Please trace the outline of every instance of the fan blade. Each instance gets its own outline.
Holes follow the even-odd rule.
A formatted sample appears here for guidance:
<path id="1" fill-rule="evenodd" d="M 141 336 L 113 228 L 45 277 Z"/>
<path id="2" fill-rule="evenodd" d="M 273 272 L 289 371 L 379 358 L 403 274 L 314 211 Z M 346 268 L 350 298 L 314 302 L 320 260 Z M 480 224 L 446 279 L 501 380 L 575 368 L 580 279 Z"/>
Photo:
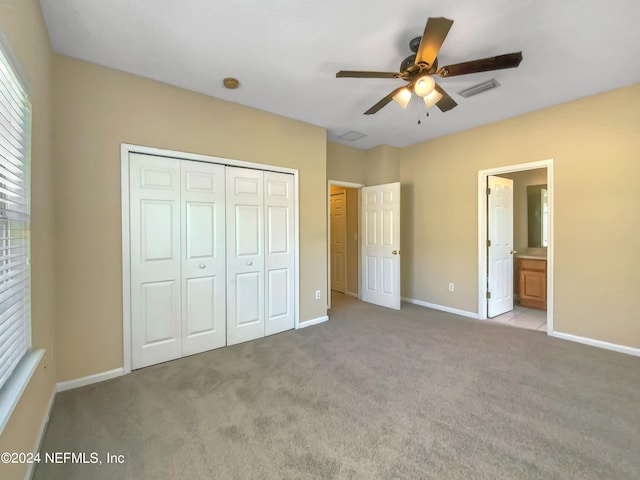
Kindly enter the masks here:
<path id="1" fill-rule="evenodd" d="M 363 71 L 340 71 L 336 73 L 336 78 L 398 78 L 401 74 L 394 72 L 385 72 Z"/>
<path id="2" fill-rule="evenodd" d="M 430 17 L 427 22 L 425 28 L 416 56 L 416 65 L 424 63 L 431 68 L 445 39 L 454 21 L 443 17 L 432 18 Z"/>
<path id="3" fill-rule="evenodd" d="M 442 77 L 448 77 L 467 74 L 489 71 L 518 67 L 523 58 L 521 52 L 512 53 L 496 56 L 445 66 L 438 69 L 437 74 Z"/>
<path id="4" fill-rule="evenodd" d="M 436 105 L 442 112 L 446 112 L 452 109 L 458 105 L 436 82 L 435 89 L 443 96 Z"/>
<path id="5" fill-rule="evenodd" d="M 374 105 L 368 110 L 363 114 L 368 115 L 375 114 L 385 106 L 392 101 L 393 97 L 402 89 L 407 87 L 405 85 L 394 90 Z"/>

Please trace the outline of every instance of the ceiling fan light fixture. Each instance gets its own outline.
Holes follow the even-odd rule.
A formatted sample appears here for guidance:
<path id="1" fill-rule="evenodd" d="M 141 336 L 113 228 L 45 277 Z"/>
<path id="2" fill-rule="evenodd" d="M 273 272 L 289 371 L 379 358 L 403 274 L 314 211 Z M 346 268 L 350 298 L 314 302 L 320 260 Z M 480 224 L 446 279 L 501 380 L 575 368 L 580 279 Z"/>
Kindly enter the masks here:
<path id="1" fill-rule="evenodd" d="M 430 94 L 434 90 L 435 86 L 435 82 L 433 78 L 429 75 L 424 75 L 418 79 L 415 84 L 414 89 L 416 95 L 420 97 L 424 97 Z"/>
<path id="2" fill-rule="evenodd" d="M 411 91 L 407 88 L 405 87 L 398 91 L 398 93 L 392 97 L 394 101 L 395 101 L 404 109 L 406 109 L 411 99 Z"/>
<path id="3" fill-rule="evenodd" d="M 435 105 L 442 99 L 443 95 L 438 91 L 434 89 L 431 93 L 424 97 L 423 98 L 424 101 L 427 109 Z"/>

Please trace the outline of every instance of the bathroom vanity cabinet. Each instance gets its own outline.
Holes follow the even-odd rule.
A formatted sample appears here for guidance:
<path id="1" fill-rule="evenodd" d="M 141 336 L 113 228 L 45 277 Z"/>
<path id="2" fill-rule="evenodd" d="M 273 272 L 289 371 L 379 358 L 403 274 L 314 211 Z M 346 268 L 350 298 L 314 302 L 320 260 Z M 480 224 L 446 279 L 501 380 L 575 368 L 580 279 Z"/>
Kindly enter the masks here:
<path id="1" fill-rule="evenodd" d="M 519 257 L 519 294 L 520 304 L 527 307 L 546 310 L 547 306 L 547 262 L 545 258 L 525 257 Z"/>

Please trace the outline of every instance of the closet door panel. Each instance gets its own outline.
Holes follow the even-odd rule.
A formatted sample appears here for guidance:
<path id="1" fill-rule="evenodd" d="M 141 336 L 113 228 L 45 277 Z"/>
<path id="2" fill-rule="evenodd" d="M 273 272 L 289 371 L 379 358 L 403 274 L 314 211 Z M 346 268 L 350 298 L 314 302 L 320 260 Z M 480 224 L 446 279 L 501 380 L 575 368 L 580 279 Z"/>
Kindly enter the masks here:
<path id="1" fill-rule="evenodd" d="M 245 327 L 256 324 L 261 323 L 261 308 L 259 308 L 260 299 L 262 298 L 261 292 L 262 288 L 262 276 L 261 272 L 249 272 L 245 273 L 237 273 L 235 279 L 235 289 L 236 295 L 235 297 L 236 327 Z"/>
<path id="2" fill-rule="evenodd" d="M 227 344 L 231 345 L 264 336 L 264 301 L 264 172 L 255 170 L 232 167 L 226 167 L 227 252 Z"/>
<path id="3" fill-rule="evenodd" d="M 221 347 L 226 345 L 226 310 L 225 306 L 226 290 L 225 205 L 225 167 L 221 165 L 182 160 L 181 165 L 181 204 L 182 212 L 181 223 L 182 245 L 182 354 L 189 355 Z"/>
<path id="4" fill-rule="evenodd" d="M 293 175 L 273 172 L 264 172 L 265 208 L 265 287 L 267 300 L 265 326 L 265 334 L 270 335 L 294 328 L 295 317 L 294 312 L 294 253 L 293 249 L 294 241 L 294 192 Z"/>
<path id="5" fill-rule="evenodd" d="M 131 328 L 132 368 L 135 369 L 181 357 L 181 348 L 180 227 L 180 162 L 176 160 L 132 153 L 130 157 L 130 243 L 131 265 Z"/>

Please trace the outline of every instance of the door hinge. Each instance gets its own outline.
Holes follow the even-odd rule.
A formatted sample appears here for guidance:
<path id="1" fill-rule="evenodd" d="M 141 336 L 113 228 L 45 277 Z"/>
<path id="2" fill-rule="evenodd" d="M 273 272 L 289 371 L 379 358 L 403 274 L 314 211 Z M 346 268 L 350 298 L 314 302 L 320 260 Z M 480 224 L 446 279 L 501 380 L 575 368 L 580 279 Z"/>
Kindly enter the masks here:
<path id="1" fill-rule="evenodd" d="M 487 246 L 490 247 L 491 245 L 491 240 L 487 240 Z"/>
<path id="2" fill-rule="evenodd" d="M 487 290 L 486 297 L 488 299 L 492 298 L 491 297 L 491 293 L 488 291 Z"/>
<path id="3" fill-rule="evenodd" d="M 487 195 L 490 195 L 491 193 L 491 188 L 487 187 Z"/>

